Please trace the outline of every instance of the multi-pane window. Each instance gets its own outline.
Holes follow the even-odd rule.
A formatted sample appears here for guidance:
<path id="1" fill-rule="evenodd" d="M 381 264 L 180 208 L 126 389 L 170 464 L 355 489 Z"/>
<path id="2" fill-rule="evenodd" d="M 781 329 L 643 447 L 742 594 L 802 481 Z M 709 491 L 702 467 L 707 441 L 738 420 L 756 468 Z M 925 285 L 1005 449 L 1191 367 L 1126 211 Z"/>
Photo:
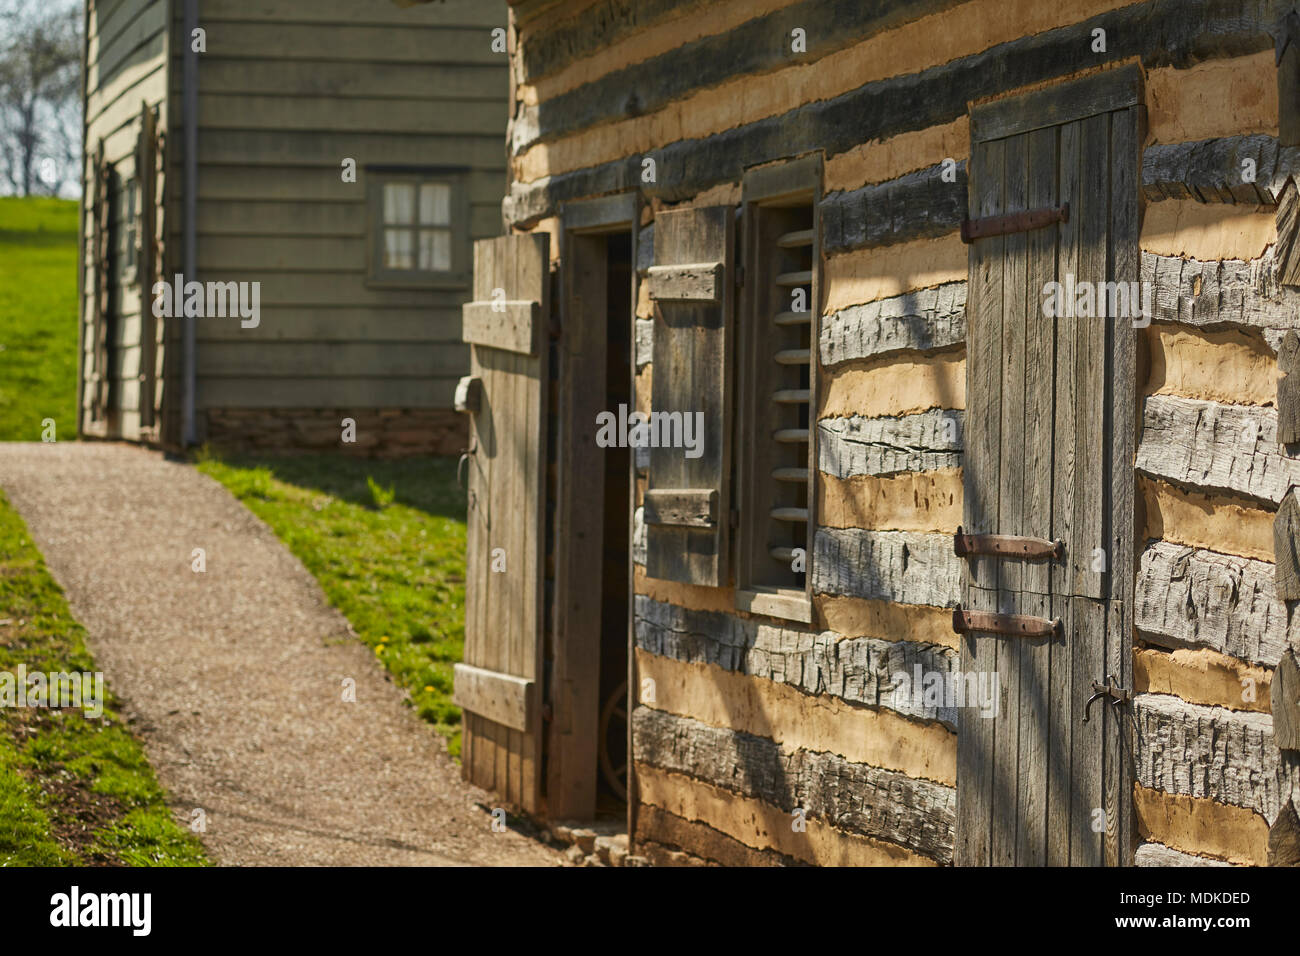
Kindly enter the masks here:
<path id="1" fill-rule="evenodd" d="M 449 184 L 434 182 L 392 182 L 383 184 L 383 269 L 447 272 L 451 270 L 451 231 L 450 208 L 451 188 Z"/>
<path id="2" fill-rule="evenodd" d="M 371 221 L 372 238 L 371 279 L 402 281 L 455 279 L 466 270 L 465 252 L 459 247 L 464 244 L 467 230 L 464 211 L 463 184 L 457 176 L 375 173 L 372 186 Z"/>

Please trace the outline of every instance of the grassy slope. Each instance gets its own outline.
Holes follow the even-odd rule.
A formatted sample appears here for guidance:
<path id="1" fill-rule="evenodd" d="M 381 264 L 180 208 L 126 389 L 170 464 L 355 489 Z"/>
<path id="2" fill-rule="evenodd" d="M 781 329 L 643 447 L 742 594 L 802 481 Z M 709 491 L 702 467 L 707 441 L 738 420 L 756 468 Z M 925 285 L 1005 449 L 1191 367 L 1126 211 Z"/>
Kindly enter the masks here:
<path id="1" fill-rule="evenodd" d="M 77 361 L 76 254 L 77 203 L 69 200 L 0 198 L 0 337 L 0 440 L 40 440 L 42 419 L 54 418 L 58 439 L 71 440 L 76 432 L 75 408 Z"/>
<path id="2" fill-rule="evenodd" d="M 273 458 L 234 457 L 221 459 L 201 454 L 198 468 L 218 480 L 269 526 L 318 580 L 332 604 L 340 610 L 410 696 L 419 713 L 447 737 L 453 755 L 459 752 L 460 711 L 451 701 L 453 663 L 461 659 L 463 642 L 465 499 L 455 482 L 455 459 L 441 458 L 371 461 L 334 455 Z"/>
<path id="3" fill-rule="evenodd" d="M 0 866 L 120 863 L 130 865 L 201 865 L 207 861 L 197 839 L 174 821 L 144 753 L 116 711 L 110 692 L 101 719 L 89 719 L 79 710 L 24 707 L 0 707 Z M 15 672 L 21 663 L 31 672 L 95 672 L 95 664 L 84 643 L 84 630 L 71 615 L 60 588 L 48 572 L 20 517 L 0 492 L 0 671 Z"/>

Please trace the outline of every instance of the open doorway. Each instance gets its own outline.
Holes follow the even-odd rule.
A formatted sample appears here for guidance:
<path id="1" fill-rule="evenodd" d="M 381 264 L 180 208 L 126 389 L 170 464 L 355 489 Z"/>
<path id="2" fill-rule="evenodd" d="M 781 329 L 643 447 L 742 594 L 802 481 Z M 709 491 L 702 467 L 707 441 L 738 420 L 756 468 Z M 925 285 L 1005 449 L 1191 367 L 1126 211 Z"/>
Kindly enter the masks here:
<path id="1" fill-rule="evenodd" d="M 572 204 L 565 212 L 562 302 L 555 397 L 556 423 L 554 546 L 554 599 L 548 651 L 547 700 L 550 718 L 546 739 L 546 801 L 551 819 L 621 823 L 627 812 L 628 739 L 627 720 L 634 453 L 624 442 L 597 438 L 602 415 L 622 420 L 635 409 L 633 385 L 635 239 L 636 199 L 629 195 Z"/>

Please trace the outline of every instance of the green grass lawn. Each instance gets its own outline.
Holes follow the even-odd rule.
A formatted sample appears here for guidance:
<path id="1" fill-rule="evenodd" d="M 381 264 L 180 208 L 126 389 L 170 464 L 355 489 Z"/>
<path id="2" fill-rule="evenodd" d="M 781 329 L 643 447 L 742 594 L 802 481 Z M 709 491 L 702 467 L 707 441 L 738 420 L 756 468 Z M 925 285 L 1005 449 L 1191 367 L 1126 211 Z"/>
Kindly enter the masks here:
<path id="1" fill-rule="evenodd" d="M 270 527 L 316 578 L 333 605 L 339 609 L 409 695 L 418 712 L 448 738 L 452 754 L 460 753 L 460 711 L 451 701 L 452 665 L 462 658 L 465 562 L 465 498 L 455 481 L 455 459 L 426 457 L 391 461 L 364 460 L 334 455 L 290 457 L 215 457 L 206 451 L 198 456 L 198 468 L 223 484 Z"/>
<path id="2" fill-rule="evenodd" d="M 75 411 L 77 364 L 77 280 L 76 276 L 78 207 L 76 201 L 41 198 L 0 198 L 0 349 L 0 440 L 40 441 L 42 419 L 53 418 L 60 441 L 74 438 L 77 426 Z"/>
<path id="3" fill-rule="evenodd" d="M 0 706 L 0 867 L 20 865 L 205 865 L 207 859 L 197 838 L 175 822 L 143 750 L 117 712 L 111 692 L 106 692 L 102 717 L 88 717 L 78 708 Z M 96 667 L 84 643 L 84 629 L 73 619 L 62 592 L 49 573 L 18 514 L 0 492 L 0 672 L 15 673 L 24 664 L 28 673 L 94 672 Z"/>

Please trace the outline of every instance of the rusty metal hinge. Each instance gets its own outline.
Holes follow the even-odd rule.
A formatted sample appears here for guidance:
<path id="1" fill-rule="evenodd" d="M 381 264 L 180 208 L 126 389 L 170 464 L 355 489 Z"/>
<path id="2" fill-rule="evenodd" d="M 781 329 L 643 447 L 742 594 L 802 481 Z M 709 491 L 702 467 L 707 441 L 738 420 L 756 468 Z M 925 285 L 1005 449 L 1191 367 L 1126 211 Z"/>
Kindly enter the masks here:
<path id="1" fill-rule="evenodd" d="M 968 611 L 959 605 L 953 610 L 952 623 L 954 632 L 961 634 L 977 631 L 1014 636 L 1033 637 L 1062 636 L 1062 623 L 1060 618 L 1050 619 L 1025 615 L 1007 614 L 985 611 Z"/>
<path id="2" fill-rule="evenodd" d="M 959 556 L 978 555 L 1025 558 L 1051 558 L 1058 561 L 1063 559 L 1066 547 L 1062 540 L 1051 540 L 1026 536 L 994 534 L 966 534 L 960 526 L 954 536 L 954 553 Z"/>
<path id="3" fill-rule="evenodd" d="M 1059 207 L 1047 207 L 975 219 L 966 219 L 961 223 L 960 234 L 962 242 L 969 244 L 978 239 L 1027 231 L 1040 228 L 1060 222 L 1064 223 L 1069 221 L 1069 204 L 1066 203 Z"/>

